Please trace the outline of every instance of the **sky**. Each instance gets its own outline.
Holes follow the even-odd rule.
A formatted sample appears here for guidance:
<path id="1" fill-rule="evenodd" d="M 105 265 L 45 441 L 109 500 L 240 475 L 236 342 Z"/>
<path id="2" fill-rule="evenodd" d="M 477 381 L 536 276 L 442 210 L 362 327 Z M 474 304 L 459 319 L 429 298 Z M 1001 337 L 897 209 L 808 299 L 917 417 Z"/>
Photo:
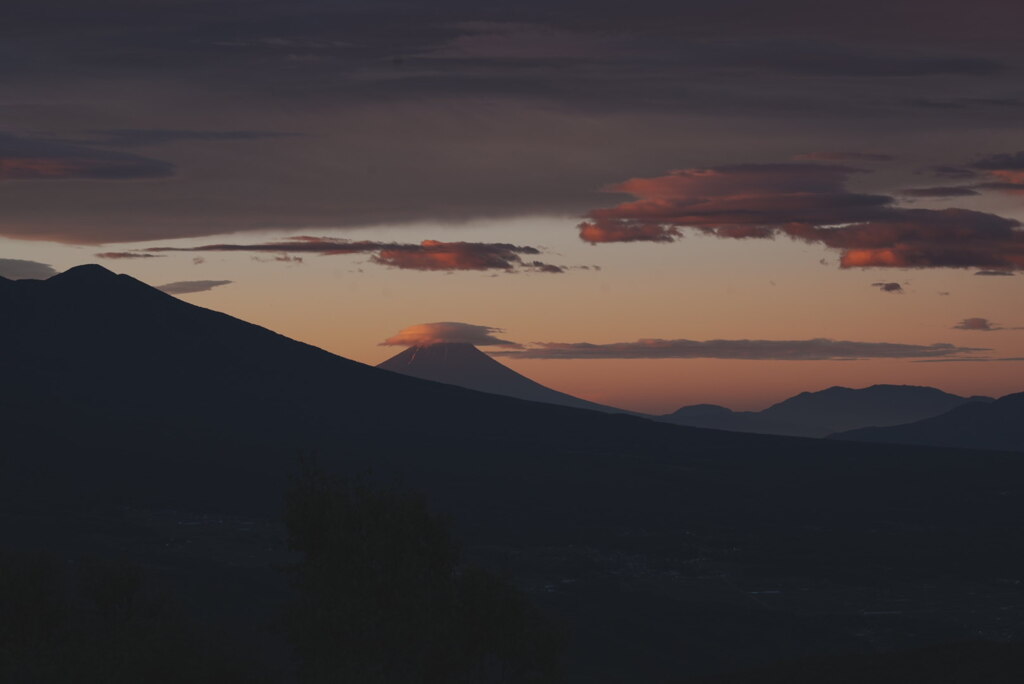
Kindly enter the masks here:
<path id="1" fill-rule="evenodd" d="M 82 263 L 101 263 L 198 305 L 216 309 L 356 360 L 376 365 L 401 349 L 380 344 L 421 323 L 451 322 L 492 330 L 483 348 L 518 371 L 555 389 L 623 408 L 661 413 L 695 402 L 756 410 L 801 391 L 882 383 L 930 385 L 961 394 L 1000 395 L 1024 389 L 1024 78 L 1019 29 L 1024 9 L 1017 0 L 812 2 L 806 0 L 693 2 L 521 2 L 501 7 L 445 0 L 428 3 L 253 0 L 11 1 L 0 35 L 0 276 L 37 279 Z"/>

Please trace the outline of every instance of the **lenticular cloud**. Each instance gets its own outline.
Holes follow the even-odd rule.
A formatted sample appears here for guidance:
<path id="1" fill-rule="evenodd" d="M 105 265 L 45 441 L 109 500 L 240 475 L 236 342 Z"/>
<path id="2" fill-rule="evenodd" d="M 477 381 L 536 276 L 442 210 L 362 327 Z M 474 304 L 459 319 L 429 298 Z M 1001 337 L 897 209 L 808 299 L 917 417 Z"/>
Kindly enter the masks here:
<path id="1" fill-rule="evenodd" d="M 456 322 L 437 322 L 419 324 L 408 327 L 379 344 L 383 346 L 426 346 L 445 343 L 454 343 L 471 344 L 475 346 L 499 346 L 511 348 L 522 348 L 518 343 L 498 338 L 492 334 L 504 332 L 499 328 Z"/>

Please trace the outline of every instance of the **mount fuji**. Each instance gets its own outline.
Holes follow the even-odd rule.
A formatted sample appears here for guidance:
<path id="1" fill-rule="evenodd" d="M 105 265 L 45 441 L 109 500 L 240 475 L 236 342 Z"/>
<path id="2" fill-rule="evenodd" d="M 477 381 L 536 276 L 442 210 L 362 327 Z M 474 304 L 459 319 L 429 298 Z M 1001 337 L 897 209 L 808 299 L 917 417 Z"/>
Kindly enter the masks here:
<path id="1" fill-rule="evenodd" d="M 470 343 L 442 342 L 423 346 L 412 346 L 393 357 L 379 364 L 378 368 L 428 380 L 494 394 L 513 397 L 530 401 L 608 412 L 629 413 L 623 410 L 587 401 L 546 387 L 518 373 L 498 362 Z"/>

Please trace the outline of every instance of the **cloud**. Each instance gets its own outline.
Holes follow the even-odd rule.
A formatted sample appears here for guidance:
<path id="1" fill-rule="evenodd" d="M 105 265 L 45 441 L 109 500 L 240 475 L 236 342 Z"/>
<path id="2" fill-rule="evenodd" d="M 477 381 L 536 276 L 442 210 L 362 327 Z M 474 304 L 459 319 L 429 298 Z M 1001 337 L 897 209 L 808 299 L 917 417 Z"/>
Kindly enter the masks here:
<path id="1" fill-rule="evenodd" d="M 1015 275 L 1012 271 L 998 270 L 982 270 L 977 272 L 973 275 L 980 276 L 1011 276 Z"/>
<path id="2" fill-rule="evenodd" d="M 883 292 L 897 294 L 903 294 L 904 291 L 900 283 L 894 282 L 876 282 L 871 285 L 878 288 Z"/>
<path id="3" fill-rule="evenodd" d="M 635 197 L 614 207 L 591 210 L 579 227 L 581 239 L 592 243 L 641 241 L 672 242 L 681 238 L 687 228 L 721 238 L 744 239 L 771 239 L 779 235 L 840 250 L 840 267 L 959 268 L 1024 269 L 1024 235 L 1017 220 L 967 209 L 917 209 L 894 206 L 893 197 L 850 192 L 845 186 L 850 176 L 861 171 L 844 165 L 795 164 L 751 164 L 677 170 L 660 177 L 634 178 L 606 189 Z"/>
<path id="4" fill-rule="evenodd" d="M 250 257 L 255 261 L 265 263 L 271 262 L 292 263 L 300 264 L 305 262 L 304 261 L 303 257 L 284 254 L 279 254 L 265 257 L 258 255 Z M 194 257 L 194 264 L 203 263 L 202 257 Z"/>
<path id="5" fill-rule="evenodd" d="M 116 147 L 137 147 L 158 145 L 182 141 L 201 141 L 208 142 L 231 141 L 246 141 L 292 137 L 298 134 L 272 131 L 242 130 L 210 131 L 206 130 L 148 129 L 102 129 L 87 132 L 94 137 L 83 141 L 72 141 L 79 144 L 98 145 Z"/>
<path id="6" fill-rule="evenodd" d="M 902 190 L 899 194 L 910 197 L 931 198 L 945 198 L 954 197 L 975 196 L 980 194 L 970 186 L 939 186 L 941 187 L 911 188 Z"/>
<path id="7" fill-rule="evenodd" d="M 973 331 L 989 331 L 1012 330 L 1024 330 L 1022 327 L 1008 327 L 1002 326 L 985 318 L 977 317 L 963 319 L 960 323 L 952 327 L 953 329 Z"/>
<path id="8" fill-rule="evenodd" d="M 973 317 L 964 319 L 953 327 L 954 329 L 976 331 L 986 331 L 1001 330 L 1002 328 L 985 318 L 977 317 Z"/>
<path id="9" fill-rule="evenodd" d="M 945 363 L 966 362 L 983 363 L 1006 362 L 1011 362 L 1024 361 L 1024 357 L 966 357 L 962 358 L 951 358 L 921 359 L 910 361 L 913 363 Z"/>
<path id="10" fill-rule="evenodd" d="M 824 161 L 833 162 L 854 161 L 877 162 L 885 162 L 894 161 L 896 157 L 886 154 L 854 152 L 813 152 L 794 156 L 794 160 L 811 161 Z"/>
<path id="11" fill-rule="evenodd" d="M 486 7 L 467 2 L 413 3 L 289 2 L 261 0 L 239 3 L 210 0 L 119 1 L 17 0 L 3 18 L 9 35 L 18 37 L 0 61 L 5 86 L 4 125 L 61 137 L 92 130 L 89 154 L 157 150 L 180 169 L 173 182 L 146 184 L 127 199 L 120 183 L 38 183 L 0 199 L 0 233 L 88 245 L 277 230 L 291 231 L 533 216 L 575 216 L 599 204 L 591 189 L 623 173 L 638 175 L 675 164 L 730 164 L 742 153 L 757 159 L 787 143 L 795 150 L 859 150 L 865 140 L 897 140 L 898 148 L 883 150 L 905 159 L 941 138 L 956 158 L 974 152 L 970 131 L 1012 131 L 995 109 L 954 110 L 947 118 L 893 105 L 893 92 L 904 98 L 1019 94 L 1019 6 L 1006 0 L 970 14 L 954 3 L 875 2 L 828 6 L 806 0 L 655 3 L 544 3 L 534 0 Z M 260 137 L 279 128 L 301 134 Z M 142 177 L 166 177 L 166 166 Z M 97 170 L 63 169 L 85 176 Z"/>
<path id="12" fill-rule="evenodd" d="M 499 346 L 519 349 L 523 346 L 515 342 L 497 338 L 492 334 L 505 332 L 499 328 L 456 322 L 436 322 L 419 324 L 408 327 L 379 344 L 383 346 L 426 346 L 443 343 L 460 343 L 478 346 Z"/>
<path id="13" fill-rule="evenodd" d="M 562 273 L 563 268 L 538 261 L 524 261 L 520 255 L 532 255 L 541 253 L 536 248 L 500 243 L 443 242 L 434 240 L 425 240 L 419 245 L 398 245 L 382 249 L 370 259 L 374 262 L 403 269 L 430 270 L 531 270 L 550 273 Z"/>
<path id="14" fill-rule="evenodd" d="M 663 359 L 668 358 L 689 359 L 702 358 L 725 359 L 815 361 L 819 360 L 898 359 L 910 359 L 944 357 L 956 357 L 990 351 L 986 348 L 960 347 L 945 343 L 918 345 L 876 342 L 843 341 L 819 338 L 806 340 L 718 340 L 698 341 L 683 339 L 642 339 L 634 342 L 603 344 L 579 343 L 536 343 L 523 351 L 492 352 L 497 356 L 538 359 Z"/>
<path id="15" fill-rule="evenodd" d="M 1024 171 L 1024 151 L 1021 151 L 1013 153 L 995 154 L 983 158 L 971 165 L 973 168 L 988 171 Z"/>
<path id="16" fill-rule="evenodd" d="M 0 181 L 25 180 L 52 180 L 75 179 L 110 180 L 151 179 L 171 177 L 174 173 L 174 166 L 170 163 L 131 154 L 93 149 L 81 145 L 44 139 L 15 136 L 7 133 L 0 133 Z"/>
<path id="17" fill-rule="evenodd" d="M 165 284 L 155 288 L 171 295 L 178 295 L 196 293 L 208 291 L 214 288 L 229 284 L 233 282 L 229 280 L 198 280 L 196 281 L 182 281 Z"/>
<path id="18" fill-rule="evenodd" d="M 164 255 L 141 252 L 103 252 L 94 254 L 96 257 L 106 259 L 127 259 L 150 258 L 156 258 L 163 257 Z"/>
<path id="19" fill-rule="evenodd" d="M 988 182 L 976 184 L 974 187 L 1018 194 L 1024 193 L 1024 151 L 1012 153 L 996 154 L 985 157 L 971 165 L 974 169 L 980 170 L 992 180 Z"/>
<path id="20" fill-rule="evenodd" d="M 203 252 L 212 251 L 235 252 L 277 252 L 286 256 L 291 253 L 308 253 L 322 255 L 370 254 L 372 262 L 401 269 L 435 271 L 476 270 L 528 271 L 550 273 L 562 273 L 566 268 L 523 257 L 537 256 L 542 252 L 535 247 L 501 243 L 447 242 L 427 239 L 419 243 L 406 243 L 363 241 L 305 236 L 300 236 L 279 241 L 253 244 L 216 244 L 187 248 L 159 247 L 148 248 L 145 252 Z M 274 260 L 287 260 L 276 256 Z"/>
<path id="21" fill-rule="evenodd" d="M 612 208 L 592 210 L 580 228 L 582 238 L 589 242 L 655 241 L 670 242 L 682 237 L 682 228 L 692 227 L 723 237 L 746 238 L 770 238 L 777 226 L 797 222 L 808 225 L 831 222 L 841 215 L 849 221 L 874 215 L 878 207 L 888 204 L 891 198 L 884 196 L 849 194 L 844 187 L 847 176 L 859 171 L 846 165 L 792 164 L 752 164 L 675 170 L 664 176 L 649 178 L 634 178 L 605 189 L 609 192 L 633 195 L 637 199 Z"/>
<path id="22" fill-rule="evenodd" d="M 961 98 L 939 100 L 927 98 L 918 98 L 910 101 L 910 106 L 931 109 L 962 109 L 982 107 L 987 108 L 1017 108 L 1024 107 L 1024 101 L 1017 98 L 977 98 L 965 97 Z"/>
<path id="23" fill-rule="evenodd" d="M 984 190 L 992 190 L 1019 194 L 1024 192 L 1024 171 L 1019 172 L 1004 172 L 1013 176 L 1012 180 L 987 182 L 975 184 L 971 187 Z M 996 174 L 1002 172 L 992 172 Z"/>
<path id="24" fill-rule="evenodd" d="M 975 178 L 978 174 L 976 172 L 966 168 L 954 166 L 937 165 L 928 168 L 927 172 L 935 176 L 944 178 L 959 179 Z"/>
<path id="25" fill-rule="evenodd" d="M 57 271 L 48 264 L 26 260 L 0 258 L 0 277 L 12 280 L 43 280 L 48 278 L 57 274 Z"/>
<path id="26" fill-rule="evenodd" d="M 978 76 L 999 74 L 1008 70 L 1007 64 L 992 59 L 949 56 L 939 56 L 918 58 L 889 54 L 881 54 L 864 51 L 848 51 L 837 48 L 824 48 L 824 52 L 817 52 L 813 54 L 795 52 L 787 56 L 767 55 L 759 66 L 768 69 L 775 69 L 786 72 L 811 76 L 843 76 L 854 77 L 899 78 L 944 75 L 969 75 Z"/>

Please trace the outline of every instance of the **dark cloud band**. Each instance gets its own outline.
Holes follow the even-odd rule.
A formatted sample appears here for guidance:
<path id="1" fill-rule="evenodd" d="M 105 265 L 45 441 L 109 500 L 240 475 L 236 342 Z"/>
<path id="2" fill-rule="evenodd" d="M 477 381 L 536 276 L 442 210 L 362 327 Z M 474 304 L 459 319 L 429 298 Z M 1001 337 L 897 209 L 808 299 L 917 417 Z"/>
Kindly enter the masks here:
<path id="1" fill-rule="evenodd" d="M 819 338 L 806 340 L 720 340 L 698 341 L 682 339 L 644 339 L 633 342 L 606 344 L 576 343 L 537 343 L 522 351 L 492 352 L 492 354 L 514 358 L 545 359 L 729 359 L 793 361 L 851 360 L 870 359 L 908 359 L 966 357 L 991 350 L 983 348 L 961 347 L 944 343 L 920 345 L 874 342 L 844 341 Z"/>
<path id="2" fill-rule="evenodd" d="M 156 288 L 168 294 L 175 295 L 198 293 L 208 291 L 218 287 L 232 283 L 230 280 L 198 280 L 196 281 L 182 281 L 165 284 Z"/>
<path id="3" fill-rule="evenodd" d="M 300 236 L 286 240 L 253 244 L 216 244 L 187 248 L 161 247 L 149 248 L 142 253 L 167 252 L 246 252 L 290 254 L 297 253 L 325 255 L 369 254 L 374 263 L 401 269 L 432 271 L 475 271 L 498 270 L 510 272 L 529 271 L 548 273 L 562 273 L 566 268 L 527 258 L 541 254 L 540 250 L 535 247 L 501 243 L 446 242 L 426 239 L 420 243 L 407 243 L 363 241 Z"/>

